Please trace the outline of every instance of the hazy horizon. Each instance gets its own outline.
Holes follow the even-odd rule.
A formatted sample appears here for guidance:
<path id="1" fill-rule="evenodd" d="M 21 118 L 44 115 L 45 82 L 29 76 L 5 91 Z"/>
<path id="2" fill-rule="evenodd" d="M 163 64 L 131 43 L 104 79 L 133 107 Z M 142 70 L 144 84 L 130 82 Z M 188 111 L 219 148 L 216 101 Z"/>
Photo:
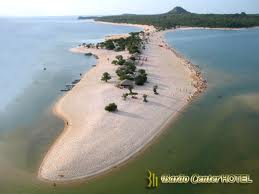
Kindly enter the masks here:
<path id="1" fill-rule="evenodd" d="M 172 9 L 176 6 L 180 6 L 189 11 L 195 13 L 216 13 L 220 14 L 235 13 L 245 12 L 249 14 L 259 14 L 259 0 L 250 0 L 246 1 L 242 0 L 231 0 L 227 1 L 221 0 L 216 1 L 202 0 L 191 1 L 187 0 L 163 0 L 159 1 L 153 0 L 123 0 L 125 1 L 115 0 L 106 1 L 98 0 L 93 1 L 85 0 L 55 0 L 57 1 L 49 0 L 42 1 L 28 0 L 9 0 L 7 1 L 0 1 L 0 16 L 12 16 L 16 17 L 23 16 L 27 17 L 30 16 L 74 16 L 83 15 L 90 16 L 111 15 L 115 15 L 128 13 L 135 14 L 155 14 L 164 13 Z"/>

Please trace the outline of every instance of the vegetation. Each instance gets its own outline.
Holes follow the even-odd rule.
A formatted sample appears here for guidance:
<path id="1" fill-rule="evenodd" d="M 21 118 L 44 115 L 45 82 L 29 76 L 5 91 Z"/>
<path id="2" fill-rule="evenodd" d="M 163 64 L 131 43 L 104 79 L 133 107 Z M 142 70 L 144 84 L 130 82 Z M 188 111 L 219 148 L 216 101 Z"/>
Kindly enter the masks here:
<path id="1" fill-rule="evenodd" d="M 126 79 L 130 80 L 134 80 L 134 73 L 136 70 L 136 65 L 134 63 L 127 61 L 122 58 L 121 60 L 117 61 L 117 64 L 119 64 L 122 66 L 117 68 L 119 69 L 116 70 L 116 74 L 117 74 L 120 80 L 124 80 Z"/>
<path id="2" fill-rule="evenodd" d="M 117 65 L 118 60 L 114 60 L 113 59 L 112 64 Z"/>
<path id="3" fill-rule="evenodd" d="M 118 106 L 114 103 L 111 103 L 105 107 L 105 110 L 109 112 L 114 112 L 118 110 L 117 107 Z"/>
<path id="4" fill-rule="evenodd" d="M 104 72 L 106 73 L 103 73 L 101 80 L 106 82 L 111 79 L 111 77 L 109 73 L 108 72 Z"/>
<path id="5" fill-rule="evenodd" d="M 122 58 L 123 59 L 121 59 L 117 61 L 117 65 L 125 65 L 123 64 L 127 61 L 126 60 Z"/>
<path id="6" fill-rule="evenodd" d="M 119 55 L 115 57 L 117 60 L 123 60 L 123 56 L 121 55 Z"/>
<path id="7" fill-rule="evenodd" d="M 130 69 L 125 66 L 121 67 L 119 67 L 116 71 L 116 73 L 118 76 L 120 80 L 124 80 L 126 79 L 130 80 L 134 80 L 133 72 L 131 71 L 130 70 Z"/>
<path id="8" fill-rule="evenodd" d="M 115 48 L 114 42 L 112 40 L 108 40 L 104 42 L 105 43 L 100 45 L 104 45 L 105 48 L 109 50 L 114 50 Z"/>
<path id="9" fill-rule="evenodd" d="M 149 25 L 153 25 L 159 29 L 163 29 L 174 28 L 178 26 L 202 27 L 225 28 L 233 28 L 248 27 L 259 26 L 259 14 L 247 14 L 243 12 L 239 14 L 199 14 L 191 13 L 187 11 L 180 7 L 173 8 L 173 10 L 163 14 L 151 15 L 143 15 L 127 14 L 115 16 L 108 16 L 96 18 L 96 20 L 101 21 L 121 23 L 145 24 Z M 132 49 L 135 51 L 134 45 L 130 50 Z"/>
<path id="10" fill-rule="evenodd" d="M 125 38 L 121 38 L 112 40 L 107 40 L 104 42 L 97 44 L 100 46 L 98 47 L 103 47 L 109 50 L 120 51 L 128 50 L 130 54 L 139 53 L 140 53 L 140 49 L 142 48 L 142 40 L 140 36 L 143 32 L 132 32 L 129 37 Z M 117 60 L 120 61 L 120 56 L 118 56 Z"/>
<path id="11" fill-rule="evenodd" d="M 135 77 L 134 81 L 135 79 L 135 84 L 138 85 L 144 85 L 147 79 L 147 77 L 145 75 L 139 74 Z"/>
<path id="12" fill-rule="evenodd" d="M 95 46 L 95 45 L 91 43 L 87 44 L 88 43 L 83 43 L 80 45 L 78 46 L 82 46 L 86 48 L 94 48 Z M 91 56 L 93 54 L 89 53 L 84 54 L 87 56 Z"/>
<path id="13" fill-rule="evenodd" d="M 136 60 L 135 56 L 131 56 L 129 59 L 133 61 L 137 61 Z"/>
<path id="14" fill-rule="evenodd" d="M 144 85 L 147 80 L 147 75 L 145 70 L 141 69 L 137 71 L 136 62 L 138 55 L 143 47 L 144 45 L 144 41 L 142 40 L 144 32 L 142 31 L 140 32 L 132 32 L 129 37 L 125 38 L 113 39 L 112 41 L 111 39 L 104 42 L 98 43 L 98 47 L 105 48 L 111 50 L 118 51 L 125 50 L 127 49 L 131 55 L 132 56 L 128 59 L 124 59 L 122 55 L 117 55 L 113 61 L 112 60 L 112 64 L 116 65 L 120 65 L 119 66 L 116 71 L 117 76 L 118 74 L 119 80 L 129 80 L 134 81 L 136 85 Z M 107 72 L 102 75 L 102 80 L 107 82 L 110 78 L 110 76 Z M 134 95 L 131 91 L 129 95 Z M 130 92 L 132 89 L 131 87 Z M 125 98 L 127 97 L 122 97 Z"/>
<path id="15" fill-rule="evenodd" d="M 147 75 L 145 70 L 143 69 L 139 69 L 138 72 L 135 77 L 135 84 L 138 85 L 144 85 L 147 80 Z"/>
<path id="16" fill-rule="evenodd" d="M 191 13 L 181 7 L 178 6 L 176 7 L 167 13 L 168 14 L 184 14 Z"/>
<path id="17" fill-rule="evenodd" d="M 79 16 L 78 19 L 81 20 L 92 19 L 96 19 L 96 17 L 92 16 Z"/>
<path id="18" fill-rule="evenodd" d="M 147 75 L 145 70 L 144 69 L 140 69 L 137 71 L 141 74 L 143 74 Z"/>
<path id="19" fill-rule="evenodd" d="M 118 55 L 117 57 L 116 55 L 116 59 L 112 61 L 112 64 L 119 65 L 124 65 L 126 61 L 125 58 L 124 60 L 122 55 Z"/>
<path id="20" fill-rule="evenodd" d="M 124 65 L 128 71 L 133 73 L 134 72 L 136 71 L 136 67 L 134 63 L 126 61 L 124 64 Z"/>
<path id="21" fill-rule="evenodd" d="M 97 43 L 96 46 L 97 49 L 102 48 L 104 48 L 104 45 L 101 43 Z"/>
<path id="22" fill-rule="evenodd" d="M 135 84 L 138 85 L 144 85 L 144 84 L 147 80 L 147 75 L 144 69 L 139 69 L 137 73 L 135 73 L 136 69 L 137 69 L 134 61 L 130 60 L 126 60 L 120 55 L 119 55 L 115 58 L 118 60 L 115 60 L 114 59 L 113 64 L 117 64 L 121 66 L 122 67 L 118 67 L 117 71 L 116 69 L 116 74 L 117 74 L 120 80 L 126 80 L 124 79 L 135 81 Z"/>

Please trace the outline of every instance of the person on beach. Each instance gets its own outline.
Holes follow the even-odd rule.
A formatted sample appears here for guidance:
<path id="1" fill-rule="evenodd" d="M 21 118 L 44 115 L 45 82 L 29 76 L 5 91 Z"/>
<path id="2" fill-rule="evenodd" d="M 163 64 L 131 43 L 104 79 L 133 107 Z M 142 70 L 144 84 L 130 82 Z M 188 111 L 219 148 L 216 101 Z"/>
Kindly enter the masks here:
<path id="1" fill-rule="evenodd" d="M 158 86 L 156 85 L 154 86 L 153 87 L 153 91 L 155 95 L 156 95 L 160 94 L 157 92 Z"/>

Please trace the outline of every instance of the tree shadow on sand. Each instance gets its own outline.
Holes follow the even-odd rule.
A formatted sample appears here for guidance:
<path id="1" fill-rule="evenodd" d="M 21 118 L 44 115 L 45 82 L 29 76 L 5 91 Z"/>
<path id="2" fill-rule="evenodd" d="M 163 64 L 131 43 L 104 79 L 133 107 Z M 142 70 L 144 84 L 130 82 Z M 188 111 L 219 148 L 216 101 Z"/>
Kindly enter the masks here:
<path id="1" fill-rule="evenodd" d="M 145 104 L 147 105 L 155 106 L 162 107 L 168 109 L 170 109 L 170 107 L 162 104 L 162 103 L 155 102 L 153 101 L 149 101 L 149 102 Z"/>
<path id="2" fill-rule="evenodd" d="M 145 118 L 137 114 L 127 112 L 123 111 L 120 111 L 120 110 L 116 112 L 116 114 L 121 116 L 134 118 L 137 119 L 143 119 Z"/>

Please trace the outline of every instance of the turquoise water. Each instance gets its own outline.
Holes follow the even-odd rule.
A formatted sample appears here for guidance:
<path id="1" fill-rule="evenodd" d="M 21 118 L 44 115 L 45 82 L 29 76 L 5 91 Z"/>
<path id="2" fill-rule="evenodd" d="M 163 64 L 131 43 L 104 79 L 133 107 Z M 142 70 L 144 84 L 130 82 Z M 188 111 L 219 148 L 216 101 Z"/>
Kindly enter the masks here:
<path id="1" fill-rule="evenodd" d="M 42 72 L 42 65 L 39 69 L 40 76 L 36 76 L 41 88 L 36 84 L 23 92 L 24 96 L 13 105 L 13 112 L 15 120 L 9 120 L 5 113 L 5 119 L 1 120 L 1 128 L 3 121 L 10 126 L 17 126 L 1 129 L 0 135 L 0 193 L 15 194 L 19 193 L 26 194 L 56 193 L 65 194 L 80 194 L 121 193 L 130 194 L 135 193 L 216 194 L 259 194 L 259 145 L 258 140 L 259 134 L 258 130 L 259 122 L 259 57 L 257 53 L 259 42 L 259 29 L 250 29 L 240 31 L 200 30 L 178 31 L 166 34 L 168 42 L 189 59 L 200 65 L 204 74 L 208 81 L 209 88 L 202 96 L 185 109 L 176 121 L 163 133 L 159 139 L 142 154 L 124 166 L 106 175 L 93 180 L 67 185 L 57 184 L 55 188 L 52 184 L 43 183 L 35 179 L 38 165 L 43 153 L 59 132 L 59 127 L 64 125 L 49 113 L 52 104 L 60 94 L 59 89 L 66 83 L 77 77 L 80 72 L 90 67 L 88 63 L 89 58 L 79 55 L 78 61 L 83 63 L 83 67 L 67 64 L 67 72 L 63 69 L 52 76 L 56 79 L 50 79 L 50 63 L 46 72 Z M 147 168 L 159 174 L 165 173 L 184 174 L 190 175 L 194 173 L 205 174 L 249 173 L 255 183 L 248 185 L 208 185 L 193 185 L 189 184 L 181 185 L 160 185 L 158 189 L 146 189 L 146 175 Z M 82 39 L 88 35 L 90 28 L 86 28 L 88 32 L 83 29 Z M 53 91 L 57 91 L 57 95 L 51 96 L 52 90 L 55 86 Z M 68 73 L 67 77 L 63 79 L 64 72 Z M 8 112 L 12 112 L 12 108 L 7 108 Z M 25 116 L 27 112 L 33 114 Z M 75 41 L 75 46 L 80 41 Z M 76 74 L 71 76 L 71 71 Z M 60 83 L 57 87 L 54 83 Z M 49 76 L 44 75 L 49 72 Z M 49 80 L 53 80 L 48 84 Z"/>

